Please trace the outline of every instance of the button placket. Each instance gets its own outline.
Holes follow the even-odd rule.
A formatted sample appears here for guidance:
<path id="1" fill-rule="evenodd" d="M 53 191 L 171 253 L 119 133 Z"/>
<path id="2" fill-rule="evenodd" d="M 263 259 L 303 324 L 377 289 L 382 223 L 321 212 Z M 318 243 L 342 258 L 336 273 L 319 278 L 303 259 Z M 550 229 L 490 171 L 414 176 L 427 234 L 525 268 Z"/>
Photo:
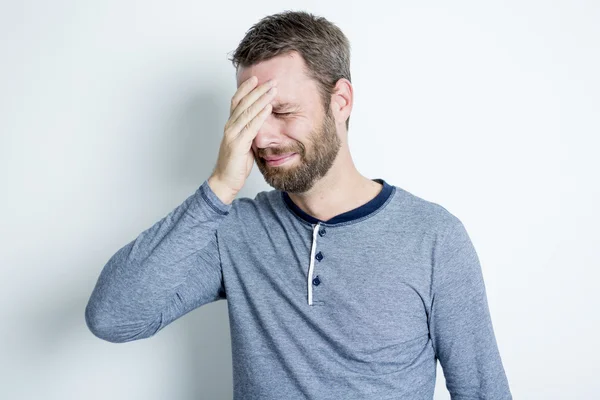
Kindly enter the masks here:
<path id="1" fill-rule="evenodd" d="M 315 255 L 315 259 L 320 262 L 324 259 L 324 256 L 321 250 Z M 313 285 L 318 286 L 321 282 L 320 276 L 316 275 L 313 280 Z M 319 235 L 322 236 L 326 233 L 325 228 L 323 228 L 319 231 Z"/>
<path id="2" fill-rule="evenodd" d="M 313 305 L 313 287 L 319 286 L 322 282 L 322 279 L 319 275 L 315 274 L 314 267 L 315 269 L 315 259 L 320 263 L 324 258 L 323 252 L 321 251 L 316 252 L 318 245 L 318 236 L 323 237 L 326 233 L 326 229 L 320 225 L 320 222 L 317 222 L 317 224 L 313 226 L 312 242 L 310 262 L 308 274 L 307 278 L 308 290 L 308 305 Z M 321 300 L 316 302 L 321 303 Z"/>
<path id="3" fill-rule="evenodd" d="M 309 307 L 313 305 L 313 293 L 314 279 L 313 275 L 315 262 L 314 262 L 316 247 L 317 249 L 317 234 L 319 230 L 320 226 L 320 221 L 312 228 L 312 242 L 310 255 L 309 262 L 309 268 L 307 276 L 307 291 L 308 297 L 307 299 Z"/>

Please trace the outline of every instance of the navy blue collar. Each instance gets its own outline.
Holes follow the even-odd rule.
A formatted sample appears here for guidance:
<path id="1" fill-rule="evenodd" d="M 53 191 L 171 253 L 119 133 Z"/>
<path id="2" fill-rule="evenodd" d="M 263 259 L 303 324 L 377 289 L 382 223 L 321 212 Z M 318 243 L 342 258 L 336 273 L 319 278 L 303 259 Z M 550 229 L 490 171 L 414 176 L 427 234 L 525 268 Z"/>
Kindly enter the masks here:
<path id="1" fill-rule="evenodd" d="M 302 219 L 312 224 L 315 224 L 319 222 L 328 224 L 328 225 L 351 221 L 361 218 L 379 209 L 387 200 L 393 192 L 395 188 L 384 180 L 380 178 L 371 179 L 383 185 L 384 186 L 379 194 L 371 200 L 363 205 L 356 208 L 338 215 L 326 221 L 320 220 L 308 214 L 296 205 L 285 191 L 281 192 L 283 200 L 294 213 Z"/>

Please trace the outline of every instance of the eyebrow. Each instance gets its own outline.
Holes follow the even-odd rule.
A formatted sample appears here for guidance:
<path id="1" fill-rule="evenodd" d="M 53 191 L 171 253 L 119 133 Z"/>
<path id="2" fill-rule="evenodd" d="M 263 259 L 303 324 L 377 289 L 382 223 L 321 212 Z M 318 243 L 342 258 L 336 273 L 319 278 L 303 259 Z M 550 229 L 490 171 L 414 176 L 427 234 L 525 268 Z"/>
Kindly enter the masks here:
<path id="1" fill-rule="evenodd" d="M 299 105 L 295 103 L 287 102 L 282 102 L 276 101 L 272 103 L 273 109 L 279 109 L 277 110 L 284 109 L 294 109 L 299 108 Z"/>

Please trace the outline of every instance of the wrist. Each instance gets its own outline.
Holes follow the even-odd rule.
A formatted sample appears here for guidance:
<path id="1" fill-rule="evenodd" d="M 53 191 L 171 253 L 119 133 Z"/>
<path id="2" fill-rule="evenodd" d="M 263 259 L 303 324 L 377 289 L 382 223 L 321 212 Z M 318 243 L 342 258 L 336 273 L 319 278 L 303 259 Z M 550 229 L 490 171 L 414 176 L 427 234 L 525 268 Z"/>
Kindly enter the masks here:
<path id="1" fill-rule="evenodd" d="M 215 176 L 213 174 L 208 180 L 208 184 L 211 189 L 220 200 L 225 204 L 230 205 L 233 201 L 235 199 L 236 193 L 232 190 Z"/>

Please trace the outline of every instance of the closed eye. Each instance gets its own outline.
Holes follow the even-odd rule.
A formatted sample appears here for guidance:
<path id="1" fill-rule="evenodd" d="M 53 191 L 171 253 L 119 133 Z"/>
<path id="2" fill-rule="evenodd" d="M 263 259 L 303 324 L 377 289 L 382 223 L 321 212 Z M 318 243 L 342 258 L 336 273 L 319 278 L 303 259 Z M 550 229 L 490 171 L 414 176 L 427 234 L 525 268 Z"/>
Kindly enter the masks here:
<path id="1" fill-rule="evenodd" d="M 274 113 L 276 112 L 272 113 L 279 116 L 283 116 L 287 115 L 292 114 L 291 112 L 283 113 Z"/>

